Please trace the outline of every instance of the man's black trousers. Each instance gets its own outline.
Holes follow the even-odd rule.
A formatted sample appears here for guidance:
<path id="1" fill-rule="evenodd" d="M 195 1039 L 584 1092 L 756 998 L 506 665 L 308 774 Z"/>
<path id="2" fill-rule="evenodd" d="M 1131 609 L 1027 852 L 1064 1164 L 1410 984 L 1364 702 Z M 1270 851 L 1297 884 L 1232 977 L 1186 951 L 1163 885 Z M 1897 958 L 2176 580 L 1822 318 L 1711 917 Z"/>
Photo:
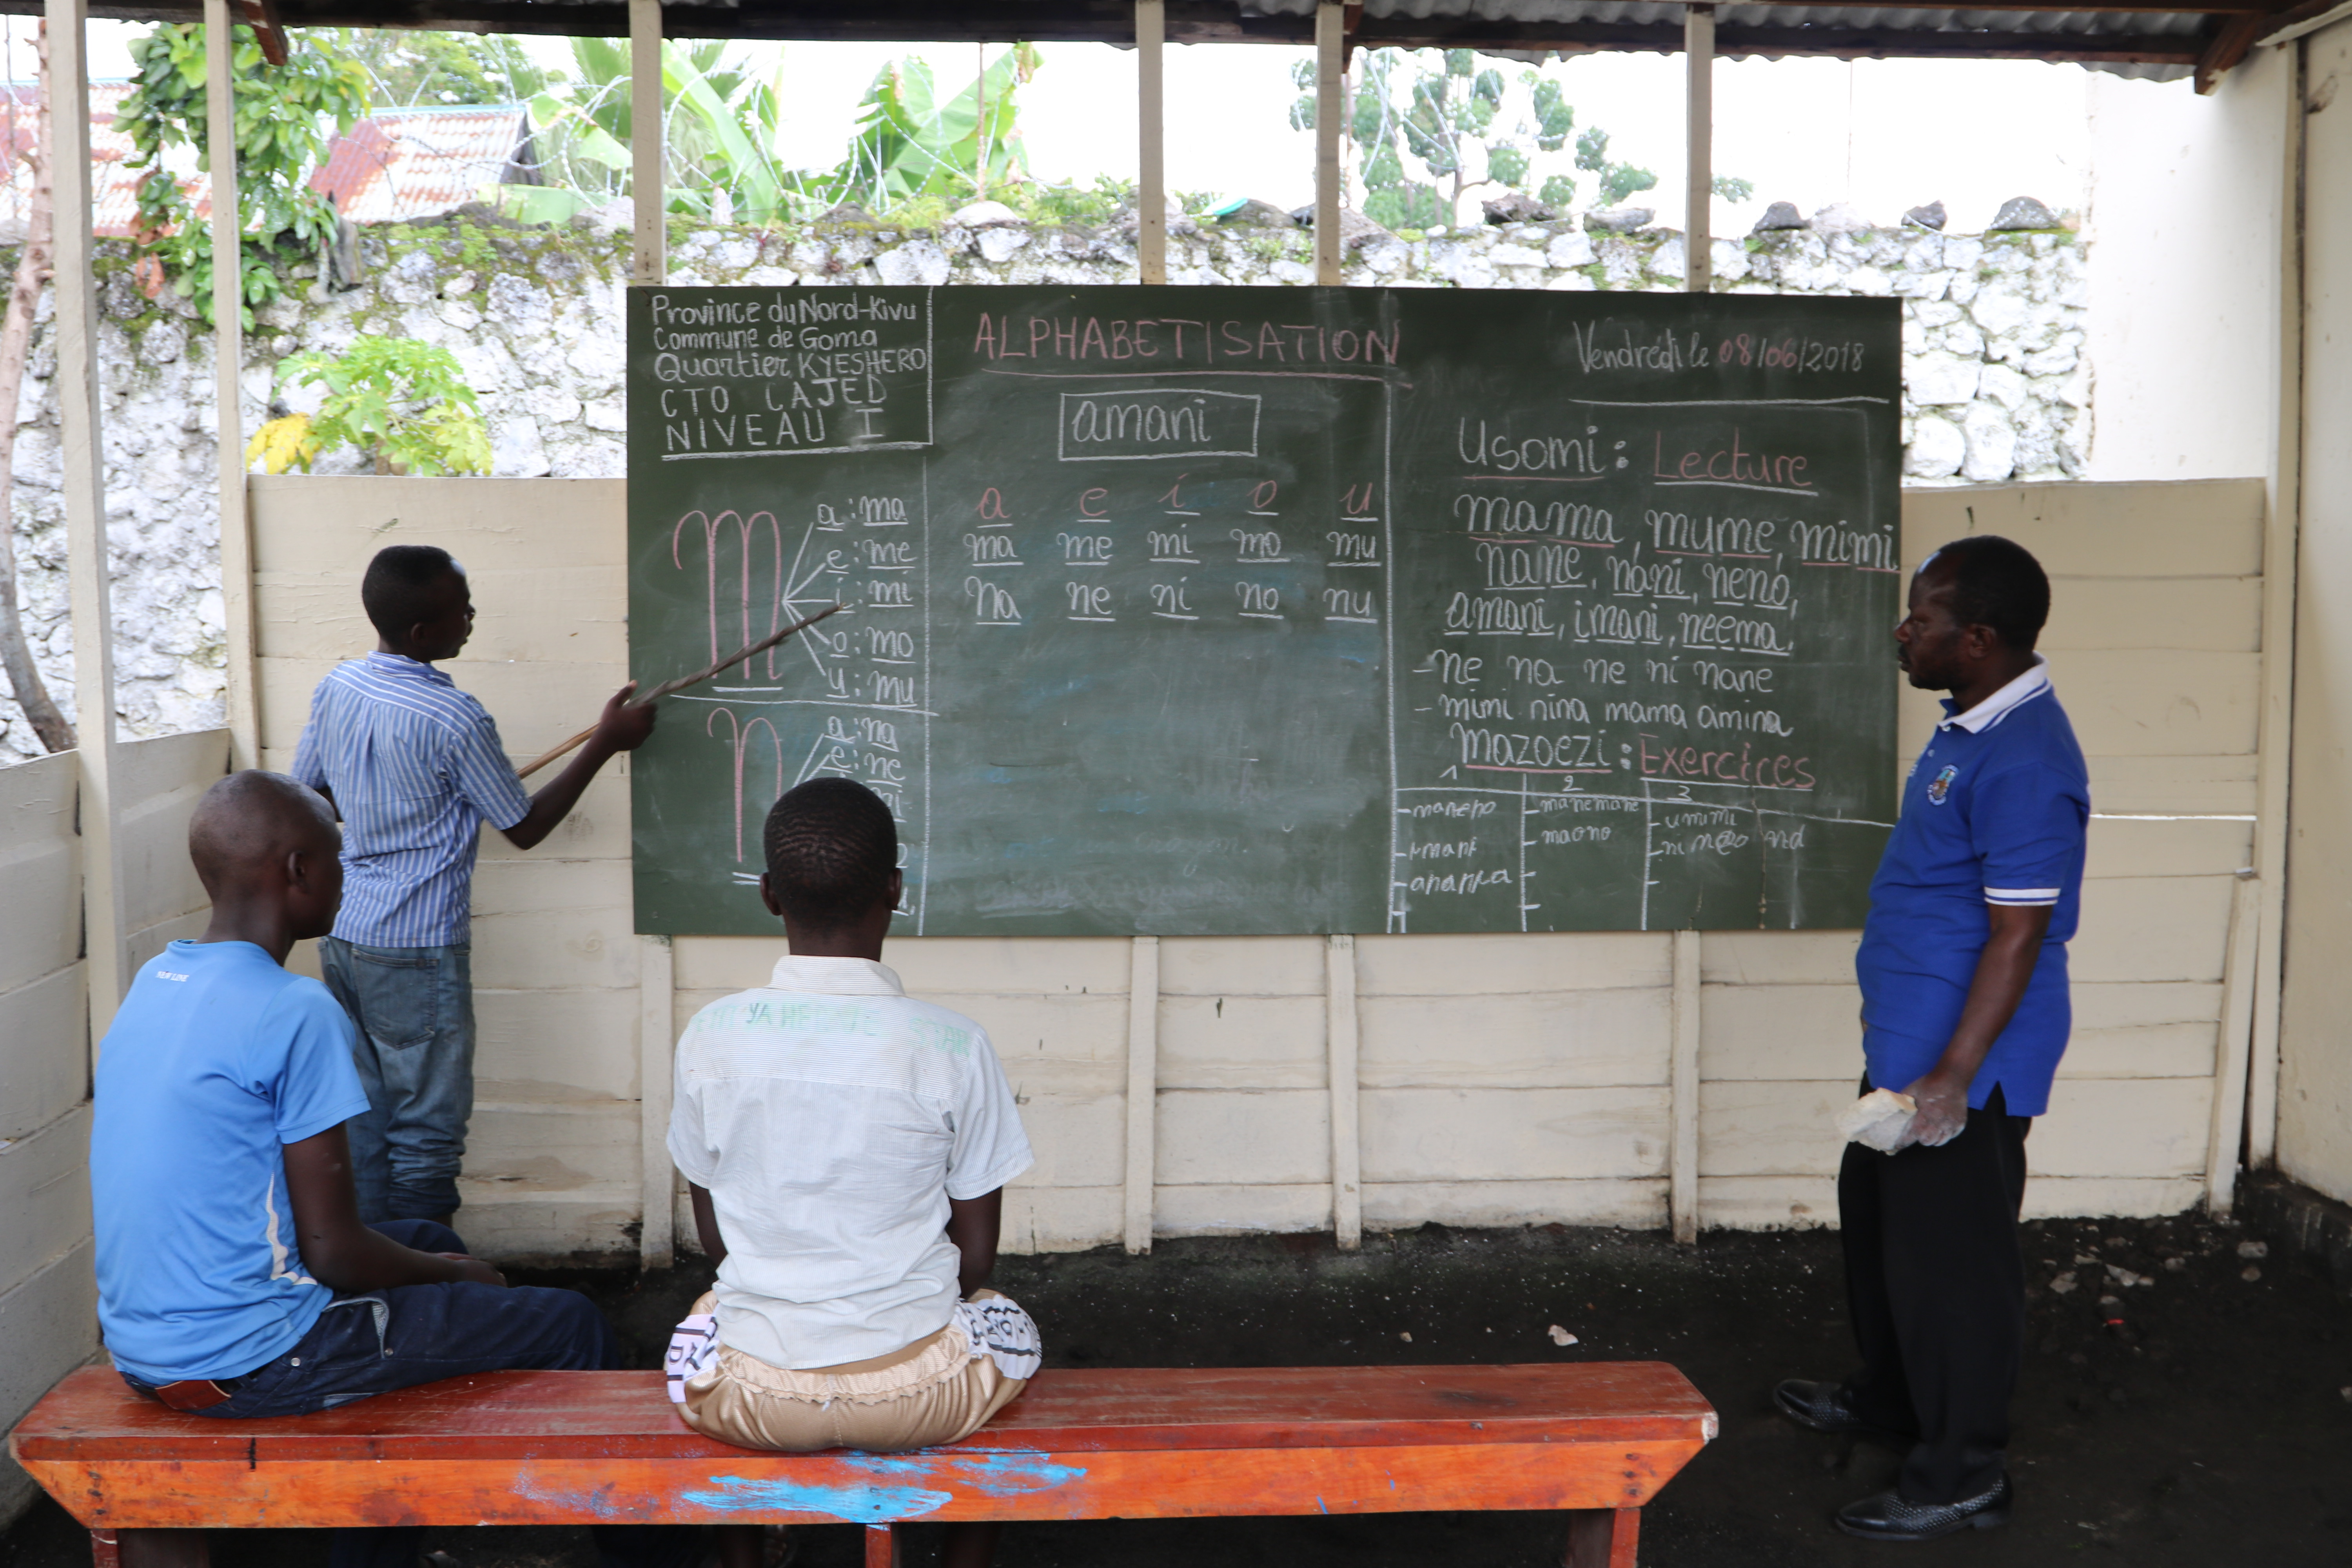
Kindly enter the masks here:
<path id="1" fill-rule="evenodd" d="M 2021 1365 L 2024 1328 L 2023 1272 L 2017 1227 L 2026 1173 L 2024 1147 L 2032 1119 L 2009 1116 L 1998 1088 L 1984 1109 L 1970 1110 L 1964 1131 L 1939 1148 L 1912 1147 L 1892 1156 L 1849 1143 L 1839 1177 L 1839 1204 L 1850 1306 L 1864 1367 L 1846 1385 L 1856 1414 L 1890 1432 L 1918 1435 L 1900 1473 L 1899 1493 L 1913 1502 L 1943 1503 L 1979 1495 L 2002 1473 L 2009 1434 L 2009 1405 Z"/>

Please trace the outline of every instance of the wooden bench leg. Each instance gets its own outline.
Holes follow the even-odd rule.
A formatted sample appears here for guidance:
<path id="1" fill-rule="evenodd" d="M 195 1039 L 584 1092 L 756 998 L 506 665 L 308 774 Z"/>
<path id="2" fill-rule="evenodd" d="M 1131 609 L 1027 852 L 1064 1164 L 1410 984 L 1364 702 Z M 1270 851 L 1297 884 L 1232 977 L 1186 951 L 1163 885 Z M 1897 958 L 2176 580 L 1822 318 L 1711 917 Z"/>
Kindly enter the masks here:
<path id="1" fill-rule="evenodd" d="M 93 1568 L 120 1568 L 120 1555 L 116 1534 L 110 1531 L 92 1530 L 89 1533 L 91 1542 Z"/>
<path id="2" fill-rule="evenodd" d="M 889 1524 L 870 1524 L 865 1528 L 865 1547 L 864 1568 L 898 1568 L 896 1526 Z"/>
<path id="3" fill-rule="evenodd" d="M 1635 1568 L 1640 1514 L 1639 1508 L 1570 1511 L 1568 1542 L 1563 1568 Z"/>

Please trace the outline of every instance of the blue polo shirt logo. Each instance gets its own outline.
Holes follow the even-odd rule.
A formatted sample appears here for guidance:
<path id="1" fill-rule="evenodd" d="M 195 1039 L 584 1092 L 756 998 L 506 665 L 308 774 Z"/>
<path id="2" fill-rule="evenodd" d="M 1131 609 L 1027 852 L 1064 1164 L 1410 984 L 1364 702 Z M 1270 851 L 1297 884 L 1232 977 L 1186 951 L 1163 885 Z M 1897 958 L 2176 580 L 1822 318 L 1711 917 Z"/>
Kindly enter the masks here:
<path id="1" fill-rule="evenodd" d="M 1946 765 L 1927 786 L 1927 796 L 1931 805 L 1942 805 L 1947 798 L 1952 783 L 1958 772 L 1957 765 Z"/>

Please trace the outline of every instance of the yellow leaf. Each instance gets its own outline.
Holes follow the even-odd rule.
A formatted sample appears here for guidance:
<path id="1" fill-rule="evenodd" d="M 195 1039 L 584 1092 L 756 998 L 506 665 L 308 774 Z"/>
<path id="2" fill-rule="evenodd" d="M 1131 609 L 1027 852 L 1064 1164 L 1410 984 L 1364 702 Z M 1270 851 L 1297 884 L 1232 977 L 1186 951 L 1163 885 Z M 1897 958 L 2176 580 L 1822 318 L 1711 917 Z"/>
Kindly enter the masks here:
<path id="1" fill-rule="evenodd" d="M 311 421 L 308 415 L 297 414 L 267 422 L 249 442 L 245 456 L 248 468 L 257 458 L 268 474 L 279 475 L 297 466 L 307 472 L 322 442 L 311 435 Z"/>

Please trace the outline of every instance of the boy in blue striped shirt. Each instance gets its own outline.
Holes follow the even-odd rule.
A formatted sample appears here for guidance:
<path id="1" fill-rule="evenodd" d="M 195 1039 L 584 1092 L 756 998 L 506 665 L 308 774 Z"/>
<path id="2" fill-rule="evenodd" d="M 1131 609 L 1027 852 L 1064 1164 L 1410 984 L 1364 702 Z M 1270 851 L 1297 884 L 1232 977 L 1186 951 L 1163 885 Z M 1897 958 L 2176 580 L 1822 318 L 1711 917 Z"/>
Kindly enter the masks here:
<path id="1" fill-rule="evenodd" d="M 290 773 L 332 802 L 344 823 L 345 897 L 331 934 L 320 943 L 324 979 L 356 1026 L 355 1059 L 371 1109 L 348 1125 L 362 1221 L 425 1218 L 446 1223 L 459 1204 L 457 1183 L 473 1099 L 474 1023 L 469 969 L 470 883 L 484 821 L 522 850 L 537 846 L 569 814 L 597 771 L 615 753 L 636 749 L 653 731 L 655 709 L 626 706 L 634 682 L 608 700 L 593 734 L 552 782 L 529 795 L 504 752 L 495 724 L 478 701 L 433 666 L 457 655 L 470 637 L 475 613 L 464 568 L 438 547 L 399 544 L 378 552 L 362 578 L 362 603 L 381 640 L 377 650 L 340 666 L 319 683 Z"/>

